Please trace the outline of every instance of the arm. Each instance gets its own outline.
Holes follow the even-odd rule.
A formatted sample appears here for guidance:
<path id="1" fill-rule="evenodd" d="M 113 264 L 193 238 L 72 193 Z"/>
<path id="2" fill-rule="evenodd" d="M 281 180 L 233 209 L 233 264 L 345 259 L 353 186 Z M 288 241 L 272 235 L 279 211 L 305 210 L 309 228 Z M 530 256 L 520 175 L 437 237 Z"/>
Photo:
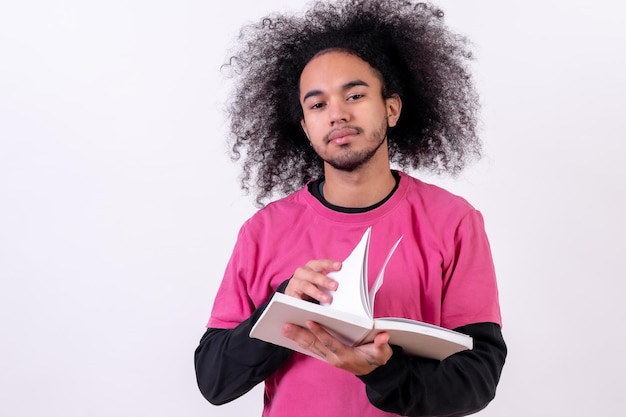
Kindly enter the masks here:
<path id="1" fill-rule="evenodd" d="M 507 350 L 499 325 L 492 323 L 478 323 L 460 327 L 454 330 L 468 334 L 474 338 L 474 349 L 458 353 L 442 361 L 431 360 L 402 354 L 401 349 L 393 346 L 394 353 L 387 363 L 377 368 L 371 373 L 359 377 L 366 385 L 366 392 L 371 403 L 382 410 L 410 416 L 459 416 L 474 413 L 483 408 L 494 398 L 497 384 L 505 361 Z"/>
<path id="2" fill-rule="evenodd" d="M 454 329 L 474 337 L 474 346 L 472 350 L 460 352 L 441 361 L 402 354 L 402 348 L 388 345 L 388 335 L 383 332 L 377 335 L 373 343 L 352 347 L 344 345 L 320 326 L 311 322 L 307 328 L 291 325 L 285 325 L 285 335 L 295 341 L 302 347 L 310 350 L 323 357 L 329 364 L 355 374 L 365 383 L 367 396 L 371 403 L 381 410 L 408 416 L 461 416 L 476 412 L 483 408 L 493 399 L 506 356 L 507 350 L 498 324 L 486 322 L 466 325 Z"/>
<path id="3" fill-rule="evenodd" d="M 249 337 L 250 331 L 267 306 L 268 301 L 258 307 L 248 318 L 232 329 L 209 328 L 203 336 L 194 354 L 197 383 L 201 392 L 208 401 L 217 405 L 229 402 L 244 394 L 276 371 L 294 351 Z M 281 292 L 294 297 L 316 301 L 330 301 L 330 296 L 320 288 L 331 290 L 336 289 L 336 282 L 325 276 L 322 272 L 336 270 L 342 266 L 340 262 L 329 260 L 311 260 L 305 265 L 297 269 L 292 277 L 277 288 L 277 292 Z"/>
<path id="4" fill-rule="evenodd" d="M 217 405 L 226 403 L 240 397 L 277 370 L 291 354 L 291 350 L 277 346 L 249 337 L 249 331 L 267 306 L 267 302 L 255 310 L 251 316 L 233 329 L 225 329 L 209 328 L 202 337 L 194 355 L 195 369 L 198 386 L 204 397 L 213 404 Z M 278 292 L 283 292 L 288 280 L 278 288 Z"/>

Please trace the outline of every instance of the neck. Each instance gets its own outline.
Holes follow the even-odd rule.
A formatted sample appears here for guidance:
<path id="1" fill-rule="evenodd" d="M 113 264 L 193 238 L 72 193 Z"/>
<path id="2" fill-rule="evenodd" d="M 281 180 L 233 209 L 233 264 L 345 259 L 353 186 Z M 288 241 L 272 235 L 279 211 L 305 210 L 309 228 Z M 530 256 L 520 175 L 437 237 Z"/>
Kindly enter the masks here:
<path id="1" fill-rule="evenodd" d="M 323 188 L 324 198 L 330 203 L 337 206 L 349 208 L 358 208 L 367 207 L 375 204 L 384 199 L 394 189 L 396 182 L 389 166 L 376 169 L 371 168 L 367 169 L 361 169 L 350 172 L 340 171 L 329 169 L 325 169 L 325 182 Z"/>

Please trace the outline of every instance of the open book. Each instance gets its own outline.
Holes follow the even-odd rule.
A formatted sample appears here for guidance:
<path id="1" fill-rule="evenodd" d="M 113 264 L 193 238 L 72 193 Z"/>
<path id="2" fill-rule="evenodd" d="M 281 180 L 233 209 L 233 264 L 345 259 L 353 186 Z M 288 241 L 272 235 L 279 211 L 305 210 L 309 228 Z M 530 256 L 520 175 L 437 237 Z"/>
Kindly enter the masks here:
<path id="1" fill-rule="evenodd" d="M 297 351 L 310 356 L 319 357 L 310 351 L 300 348 L 296 343 L 282 335 L 281 328 L 286 321 L 306 328 L 306 321 L 314 321 L 321 325 L 330 333 L 346 345 L 355 346 L 373 341 L 376 334 L 385 330 L 390 336 L 389 344 L 401 346 L 405 352 L 414 355 L 441 360 L 457 352 L 473 348 L 473 340 L 470 336 L 437 326 L 413 320 L 401 318 L 373 318 L 375 296 L 383 281 L 385 268 L 402 237 L 392 247 L 370 291 L 368 291 L 368 281 L 367 272 L 369 243 L 371 231 L 370 226 L 352 252 L 344 262 L 340 271 L 332 272 L 327 275 L 339 282 L 338 290 L 332 293 L 332 301 L 327 305 L 322 305 L 278 293 L 274 294 L 264 311 L 250 332 L 250 337 L 256 338 Z"/>

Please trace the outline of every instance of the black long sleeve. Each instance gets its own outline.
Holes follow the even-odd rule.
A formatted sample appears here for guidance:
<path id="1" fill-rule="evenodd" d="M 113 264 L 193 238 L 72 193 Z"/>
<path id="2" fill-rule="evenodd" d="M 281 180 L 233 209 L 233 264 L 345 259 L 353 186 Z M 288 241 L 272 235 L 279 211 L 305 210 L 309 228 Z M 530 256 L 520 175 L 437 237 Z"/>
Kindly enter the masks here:
<path id="1" fill-rule="evenodd" d="M 499 325 L 492 323 L 478 323 L 460 327 L 454 330 L 473 336 L 474 346 L 472 350 L 460 352 L 441 361 L 427 359 L 402 354 L 401 349 L 394 346 L 394 353 L 388 362 L 367 375 L 359 377 L 366 385 L 367 395 L 371 403 L 382 410 L 408 416 L 464 416 L 478 411 L 483 408 L 494 398 L 497 384 L 506 358 L 507 350 Z"/>
<path id="2" fill-rule="evenodd" d="M 250 331 L 266 307 L 266 303 L 258 307 L 251 316 L 233 329 L 225 329 L 209 328 L 202 337 L 194 355 L 195 369 L 198 386 L 203 396 L 214 405 L 224 404 L 241 396 L 275 372 L 294 351 L 249 337 Z M 278 290 L 284 291 L 285 283 Z"/>
<path id="3" fill-rule="evenodd" d="M 360 378 L 365 384 L 370 403 L 383 410 L 409 416 L 459 416 L 474 413 L 485 407 L 493 399 L 507 351 L 499 326 L 492 323 L 478 323 L 454 329 L 474 337 L 474 346 L 472 350 L 458 353 L 442 361 L 431 360 L 402 354 L 401 349 L 394 346 L 394 354 L 387 364 Z M 249 331 L 264 309 L 264 304 L 249 318 L 234 329 L 207 329 L 195 353 L 196 376 L 200 390 L 207 400 L 216 405 L 226 403 L 243 395 L 278 369 L 291 354 L 290 350 L 250 338 Z"/>

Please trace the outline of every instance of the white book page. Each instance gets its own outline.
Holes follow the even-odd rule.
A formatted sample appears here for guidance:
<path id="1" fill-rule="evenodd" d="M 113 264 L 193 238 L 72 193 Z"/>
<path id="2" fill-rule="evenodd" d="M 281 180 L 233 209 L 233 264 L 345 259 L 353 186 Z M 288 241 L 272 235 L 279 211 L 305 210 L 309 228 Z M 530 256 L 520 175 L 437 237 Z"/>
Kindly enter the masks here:
<path id="1" fill-rule="evenodd" d="M 367 310 L 364 302 L 361 297 L 362 292 L 362 288 L 367 286 L 367 249 L 369 245 L 369 240 L 371 228 L 368 228 L 361 240 L 352 252 L 343 262 L 341 270 L 329 273 L 328 276 L 338 282 L 338 289 L 335 291 L 328 291 L 332 298 L 331 302 L 327 304 L 334 309 L 348 312 L 371 319 L 371 312 Z"/>
<path id="2" fill-rule="evenodd" d="M 403 237 L 402 235 L 396 242 L 389 252 L 373 285 L 366 302 L 367 309 L 373 314 L 374 308 L 374 301 L 377 293 L 383 283 L 385 270 L 388 263 Z"/>
<path id="3" fill-rule="evenodd" d="M 424 323 L 407 320 L 400 321 L 396 319 L 377 319 L 375 325 L 376 329 L 389 333 L 390 337 L 390 343 L 402 346 L 405 352 L 411 354 L 441 360 L 457 352 L 473 348 L 473 340 L 470 336 L 439 327 Z M 371 332 L 375 334 L 378 332 Z"/>

